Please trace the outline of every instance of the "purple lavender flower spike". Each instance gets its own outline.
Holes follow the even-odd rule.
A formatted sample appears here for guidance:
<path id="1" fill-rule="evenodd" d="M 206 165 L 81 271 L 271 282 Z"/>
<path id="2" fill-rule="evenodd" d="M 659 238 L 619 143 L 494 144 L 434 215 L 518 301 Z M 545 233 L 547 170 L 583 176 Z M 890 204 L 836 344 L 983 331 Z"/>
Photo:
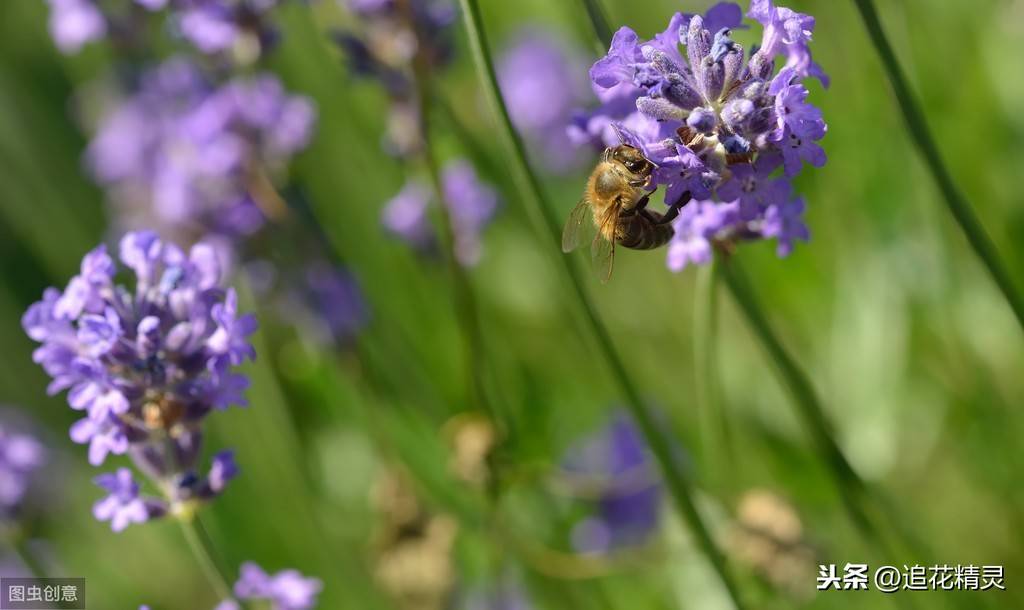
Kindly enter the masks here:
<path id="1" fill-rule="evenodd" d="M 92 0 L 48 0 L 50 7 L 49 29 L 52 37 L 59 50 L 66 54 L 76 53 L 87 43 L 105 36 L 107 29 L 107 23 L 103 14 Z"/>
<path id="2" fill-rule="evenodd" d="M 189 42 L 202 53 L 223 55 L 242 63 L 251 63 L 277 40 L 277 31 L 269 13 L 282 0 L 133 0 L 135 4 L 151 12 L 167 10 L 173 33 Z M 47 0 L 50 5 L 50 32 L 57 46 L 63 53 L 77 53 L 85 43 L 105 37 L 108 33 L 119 35 L 124 31 L 139 25 L 139 16 L 126 2 L 107 3 L 102 0 Z"/>
<path id="3" fill-rule="evenodd" d="M 81 270 L 61 296 L 54 288 L 45 291 L 43 300 L 30 307 L 22 321 L 27 334 L 41 344 L 33 356 L 54 379 L 50 390 L 68 389 L 68 405 L 87 414 L 70 428 L 72 441 L 89 444 L 89 463 L 100 466 L 109 454 L 129 454 L 136 466 L 165 492 L 164 499 L 138 498 L 128 474 L 100 480 L 113 495 L 97 506 L 97 516 L 112 520 L 115 530 L 142 519 L 140 505 L 147 507 L 147 520 L 170 512 L 187 515 L 194 502 L 218 495 L 237 471 L 229 452 L 216 455 L 208 480 L 195 475 L 201 440 L 202 421 L 213 410 L 244 402 L 242 393 L 249 381 L 231 368 L 256 354 L 248 338 L 257 325 L 252 315 L 239 313 L 236 292 L 221 287 L 223 275 L 220 262 L 207 244 L 199 243 L 187 253 L 149 232 L 128 233 L 121 241 L 120 260 L 137 275 L 134 289 L 112 284 L 116 266 L 101 247 L 86 255 Z M 74 302 L 61 309 L 61 303 Z"/>
<path id="4" fill-rule="evenodd" d="M 130 468 L 120 468 L 116 472 L 101 475 L 95 478 L 96 484 L 108 491 L 110 495 L 94 504 L 93 513 L 98 521 L 110 521 L 111 529 L 115 532 L 120 532 L 133 523 L 143 523 L 163 513 L 165 509 L 161 504 L 155 501 L 144 501 L 139 494 L 139 485 L 134 481 Z"/>
<path id="5" fill-rule="evenodd" d="M 761 48 L 748 58 L 730 32 L 742 26 L 742 12 L 736 4 L 720 3 L 703 16 L 673 15 L 667 29 L 646 42 L 628 27 L 618 30 L 608 54 L 593 65 L 590 73 L 594 91 L 603 105 L 589 114 L 578 114 L 569 130 L 575 142 L 591 142 L 600 148 L 626 142 L 640 149 L 656 166 L 652 184 L 664 187 L 665 202 L 673 205 L 688 195 L 691 199 L 674 223 L 675 235 L 668 248 L 668 268 L 677 272 L 689 264 L 709 263 L 719 245 L 730 251 L 732 243 L 780 237 L 779 255 L 788 254 L 794 242 L 804 240 L 803 224 L 790 222 L 794 205 L 790 180 L 806 166 L 821 167 L 827 158 L 818 142 L 828 131 L 820 110 L 809 103 L 804 79 L 819 78 L 827 85 L 827 76 L 811 58 L 810 43 L 815 23 L 813 17 L 774 5 L 770 0 L 754 0 L 747 15 L 764 26 Z M 785 64 L 776 73 L 774 58 L 784 56 Z"/>
<path id="6" fill-rule="evenodd" d="M 481 255 L 481 243 L 480 236 L 484 227 L 492 220 L 498 208 L 499 198 L 495 190 L 480 181 L 474 169 L 467 161 L 457 160 L 448 164 L 443 170 L 442 179 L 444 197 L 450 211 L 455 237 L 455 254 L 460 264 L 467 267 L 476 265 Z"/>
<path id="7" fill-rule="evenodd" d="M 614 548 L 641 544 L 657 526 L 660 512 L 662 490 L 654 463 L 647 454 L 647 448 L 639 431 L 627 414 L 618 411 L 607 428 L 570 452 L 564 463 L 565 470 L 574 477 L 585 477 L 593 480 L 596 485 L 596 512 L 592 517 L 579 523 L 573 533 L 573 545 L 581 552 L 606 552 Z"/>
<path id="8" fill-rule="evenodd" d="M 399 237 L 417 249 L 426 249 L 433 244 L 433 234 L 430 228 L 428 215 L 428 208 L 431 198 L 429 187 L 420 181 L 413 180 L 404 185 L 402 190 L 385 204 L 382 214 L 382 223 L 387 230 Z"/>
<path id="9" fill-rule="evenodd" d="M 286 570 L 270 575 L 253 562 L 246 562 L 241 565 L 239 579 L 234 586 L 235 596 L 241 600 L 265 600 L 270 602 L 272 610 L 309 610 L 315 607 L 317 597 L 322 589 L 322 582 L 318 579 L 305 577 L 296 570 Z"/>
<path id="10" fill-rule="evenodd" d="M 15 517 L 24 504 L 30 488 L 47 460 L 48 452 L 41 442 L 31 435 L 17 430 L 6 421 L 0 424 L 0 518 L 5 519 Z"/>
<path id="11" fill-rule="evenodd" d="M 455 241 L 455 252 L 458 262 L 464 266 L 474 266 L 481 256 L 480 235 L 485 226 L 492 220 L 498 208 L 499 198 L 494 189 L 480 181 L 471 165 L 463 160 L 455 160 L 446 165 L 442 174 L 442 189 L 453 225 Z M 387 203 L 382 214 L 382 222 L 387 229 L 420 251 L 429 251 L 437 246 L 430 226 L 427 209 L 431 203 L 431 191 L 422 183 L 414 180 L 409 182 L 402 191 Z"/>
<path id="12" fill-rule="evenodd" d="M 269 175 L 285 167 L 290 159 L 308 145 L 317 114 L 311 102 L 304 97 L 289 95 L 274 77 L 266 75 L 249 78 L 239 77 L 217 87 L 196 66 L 181 59 L 171 59 L 141 76 L 139 89 L 124 99 L 102 119 L 86 153 L 87 163 L 97 181 L 106 188 L 124 226 L 157 226 L 164 232 L 191 243 L 211 232 L 232 240 L 249 235 L 264 225 L 264 216 L 252 194 L 253 170 Z M 141 274 L 138 265 L 146 265 L 145 243 L 137 245 L 128 256 L 133 260 L 124 262 Z M 157 278 L 147 278 L 147 285 Z"/>
<path id="13" fill-rule="evenodd" d="M 450 63 L 453 47 L 449 33 L 457 15 L 452 3 L 445 0 L 411 0 L 404 2 L 389 0 L 350 0 L 346 3 L 357 18 L 359 28 L 335 33 L 334 39 L 342 49 L 353 74 L 378 81 L 390 98 L 391 106 L 384 146 L 387 151 L 399 157 L 407 157 L 419 153 L 423 146 L 413 65 L 433 73 Z"/>
<path id="14" fill-rule="evenodd" d="M 348 343 L 365 327 L 369 320 L 369 309 L 360 286 L 355 276 L 344 269 L 321 262 L 311 264 L 306 270 L 302 292 L 302 300 L 307 304 L 315 319 L 323 326 L 326 333 L 316 333 L 320 336 L 329 336 L 335 343 Z"/>
<path id="15" fill-rule="evenodd" d="M 542 168 L 557 173 L 563 173 L 573 168 L 578 160 L 578 148 L 571 140 L 566 130 L 572 119 L 573 110 L 582 100 L 582 84 L 577 76 L 581 62 L 576 54 L 566 49 L 555 36 L 544 31 L 527 30 L 517 35 L 514 42 L 499 59 L 497 70 L 502 91 L 515 126 L 530 140 L 533 149 L 539 150 L 543 160 Z"/>

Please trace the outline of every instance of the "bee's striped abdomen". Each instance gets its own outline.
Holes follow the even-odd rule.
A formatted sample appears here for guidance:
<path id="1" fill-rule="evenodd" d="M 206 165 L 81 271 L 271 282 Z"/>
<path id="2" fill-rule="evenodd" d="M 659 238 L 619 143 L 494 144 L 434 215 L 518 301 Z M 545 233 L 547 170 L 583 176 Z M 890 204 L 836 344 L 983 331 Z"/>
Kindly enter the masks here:
<path id="1" fill-rule="evenodd" d="M 670 224 L 655 224 L 646 216 L 639 214 L 620 217 L 617 238 L 618 243 L 626 248 L 642 250 L 658 248 L 668 243 L 674 234 L 674 230 Z M 659 214 L 654 211 L 649 213 L 656 218 L 660 218 Z"/>

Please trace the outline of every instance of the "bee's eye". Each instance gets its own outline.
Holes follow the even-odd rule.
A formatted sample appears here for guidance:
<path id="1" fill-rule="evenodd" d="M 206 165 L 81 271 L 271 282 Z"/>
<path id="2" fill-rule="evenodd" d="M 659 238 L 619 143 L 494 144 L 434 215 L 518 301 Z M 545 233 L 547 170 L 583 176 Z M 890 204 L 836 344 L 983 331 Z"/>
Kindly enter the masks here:
<path id="1" fill-rule="evenodd" d="M 642 167 L 642 163 L 639 161 L 630 160 L 625 162 L 624 164 L 630 172 L 635 172 L 639 171 Z"/>

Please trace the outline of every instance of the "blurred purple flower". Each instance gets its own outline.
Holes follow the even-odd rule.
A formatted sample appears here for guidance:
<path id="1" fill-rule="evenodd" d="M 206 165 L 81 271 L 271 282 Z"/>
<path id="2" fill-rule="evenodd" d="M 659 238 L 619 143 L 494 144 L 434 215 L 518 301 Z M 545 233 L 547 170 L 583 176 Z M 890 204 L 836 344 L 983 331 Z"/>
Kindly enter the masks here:
<path id="1" fill-rule="evenodd" d="M 573 546 L 580 552 L 606 552 L 615 548 L 643 543 L 658 524 L 661 503 L 662 489 L 655 464 L 647 454 L 647 448 L 642 435 L 628 415 L 619 411 L 604 430 L 570 450 L 563 462 L 563 467 L 572 479 L 589 482 L 585 487 L 585 495 L 596 500 L 596 511 L 593 516 L 577 524 L 572 533 Z"/>
<path id="2" fill-rule="evenodd" d="M 305 577 L 296 570 L 286 570 L 270 575 L 253 562 L 245 562 L 240 569 L 240 576 L 234 587 L 235 596 L 241 600 L 262 600 L 270 602 L 270 610 L 309 610 L 315 607 L 317 597 L 322 589 L 322 582 L 318 579 Z"/>
<path id="3" fill-rule="evenodd" d="M 268 13 L 283 0 L 133 0 L 135 4 L 151 12 L 167 9 L 173 32 L 190 43 L 203 54 L 231 54 L 232 58 L 246 64 L 251 63 L 276 40 L 277 31 Z M 77 53 L 85 43 L 105 37 L 109 33 L 115 36 L 125 35 L 133 29 L 141 26 L 138 13 L 122 3 L 112 3 L 101 0 L 47 0 L 50 5 L 50 27 L 52 38 L 63 53 Z"/>
<path id="4" fill-rule="evenodd" d="M 417 249 L 425 249 L 433 246 L 434 238 L 430 225 L 428 215 L 428 208 L 431 198 L 430 188 L 422 182 L 417 180 L 411 180 L 404 185 L 400 192 L 385 204 L 382 214 L 382 222 L 385 228 Z"/>
<path id="5" fill-rule="evenodd" d="M 569 170 L 579 161 L 578 146 L 570 139 L 567 129 L 571 122 L 574 109 L 583 101 L 582 84 L 577 76 L 582 66 L 581 58 L 566 48 L 555 35 L 541 30 L 524 30 L 518 34 L 499 60 L 497 70 L 503 95 L 514 123 L 532 141 L 532 147 L 538 150 L 544 161 L 543 167 L 556 173 Z"/>
<path id="6" fill-rule="evenodd" d="M 347 6 L 358 17 L 358 25 L 354 29 L 336 32 L 334 38 L 343 51 L 350 70 L 354 75 L 379 81 L 391 100 L 387 131 L 384 143 L 386 149 L 396 156 L 405 157 L 419 153 L 422 149 L 419 107 L 413 71 L 414 64 L 433 74 L 450 62 L 453 48 L 450 33 L 457 14 L 452 3 L 447 0 L 348 0 Z"/>
<path id="7" fill-rule="evenodd" d="M 87 162 L 97 180 L 107 188 L 114 202 L 125 211 L 127 225 L 156 224 L 172 234 L 191 240 L 210 231 L 230 237 L 252 234 L 265 220 L 250 192 L 255 172 L 273 172 L 283 169 L 292 156 L 304 149 L 310 139 L 316 114 L 311 102 L 303 97 L 288 95 L 274 75 L 235 79 L 217 88 L 210 84 L 195 65 L 173 58 L 142 76 L 139 89 L 105 116 L 87 150 Z"/>
<path id="8" fill-rule="evenodd" d="M 463 266 L 474 266 L 479 261 L 481 254 L 481 245 L 480 236 L 484 228 L 492 220 L 498 209 L 499 199 L 497 192 L 488 185 L 481 182 L 471 164 L 464 160 L 455 160 L 446 166 L 442 175 L 442 182 L 445 201 L 450 210 L 455 236 L 455 256 Z"/>
<path id="9" fill-rule="evenodd" d="M 442 189 L 453 225 L 456 257 L 462 266 L 473 266 L 479 261 L 481 253 L 480 234 L 496 213 L 500 201 L 495 190 L 480 180 L 471 165 L 467 161 L 459 159 L 451 162 L 444 168 L 442 176 Z M 436 246 L 435 238 L 431 229 L 427 211 L 432 199 L 430 189 L 419 181 L 410 181 L 400 192 L 385 205 L 382 215 L 382 222 L 388 230 L 419 250 L 429 250 Z"/>
<path id="10" fill-rule="evenodd" d="M 346 343 L 352 340 L 367 323 L 369 316 L 369 311 L 361 289 L 355 277 L 349 271 L 321 262 L 310 264 L 306 270 L 303 294 L 304 300 L 312 314 L 311 318 L 321 323 L 328 336 L 338 343 Z"/>
<path id="11" fill-rule="evenodd" d="M 5 518 L 14 518 L 22 507 L 29 490 L 47 459 L 47 451 L 41 442 L 31 435 L 17 430 L 9 423 L 3 421 L 0 425 L 0 514 Z"/>
<path id="12" fill-rule="evenodd" d="M 49 27 L 50 33 L 59 50 L 66 54 L 76 53 L 88 42 L 102 38 L 106 34 L 107 24 L 103 14 L 92 0 L 47 0 L 50 6 Z"/>
<path id="13" fill-rule="evenodd" d="M 172 244 L 164 243 L 152 232 L 127 233 L 121 241 L 120 259 L 138 278 L 134 291 L 114 283 L 115 265 L 102 244 L 84 257 L 80 274 L 71 280 L 64 293 L 52 288 L 23 315 L 22 324 L 30 338 L 41 343 L 32 356 L 53 379 L 48 390 L 51 394 L 67 389 L 69 405 L 87 415 L 70 428 L 72 441 L 89 444 L 89 462 L 99 466 L 109 453 L 130 454 L 138 469 L 159 482 L 161 489 L 174 489 L 167 499 L 170 503 L 186 503 L 217 495 L 234 470 L 220 457 L 216 459 L 209 483 L 194 474 L 200 446 L 202 420 L 213 410 L 240 402 L 247 380 L 231 367 L 256 356 L 247 338 L 257 327 L 252 314 L 238 315 L 235 291 L 221 288 L 222 272 L 217 258 L 206 243 L 196 244 L 187 254 Z M 103 514 L 113 519 L 109 501 Z"/>
<path id="14" fill-rule="evenodd" d="M 804 161 L 818 168 L 826 163 L 825 153 L 817 143 L 828 131 L 820 110 L 806 102 L 809 93 L 801 81 L 812 76 L 827 84 L 827 78 L 811 57 L 809 45 L 815 19 L 764 0 L 753 0 L 749 16 L 765 26 L 761 47 L 748 57 L 731 36 L 731 30 L 741 27 L 742 11 L 733 3 L 719 3 L 702 16 L 674 14 L 667 29 L 646 42 L 625 26 L 616 33 L 608 54 L 593 65 L 589 75 L 602 106 L 590 114 L 579 114 L 569 132 L 577 141 L 590 141 L 601 147 L 625 143 L 638 147 L 657 165 L 653 184 L 664 186 L 667 204 L 688 204 L 673 225 L 676 233 L 668 252 L 668 268 L 679 271 L 689 263 L 705 264 L 712 259 L 715 243 L 770 238 L 779 239 L 779 256 L 789 255 L 794 239 L 806 240 L 808 233 L 800 217 L 804 206 L 796 204 L 789 179 L 802 170 Z M 785 56 L 786 65 L 776 73 L 774 61 L 777 56 Z M 780 166 L 785 177 L 774 177 Z"/>

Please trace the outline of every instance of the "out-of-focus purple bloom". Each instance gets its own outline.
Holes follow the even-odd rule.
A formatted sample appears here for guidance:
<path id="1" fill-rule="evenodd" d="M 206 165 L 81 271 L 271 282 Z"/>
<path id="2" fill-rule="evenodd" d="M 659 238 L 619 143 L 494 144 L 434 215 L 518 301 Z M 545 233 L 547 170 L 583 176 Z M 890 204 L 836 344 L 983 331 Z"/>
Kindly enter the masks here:
<path id="1" fill-rule="evenodd" d="M 7 519 L 16 516 L 23 503 L 30 488 L 47 458 L 46 448 L 34 436 L 17 430 L 6 421 L 0 424 L 0 516 Z"/>
<path id="2" fill-rule="evenodd" d="M 266 75 L 236 79 L 215 88 L 194 65 L 179 59 L 172 59 L 142 76 L 139 90 L 125 99 L 104 117 L 87 151 L 87 161 L 95 177 L 105 188 L 126 217 L 125 225 L 156 224 L 168 232 L 188 240 L 210 232 L 231 237 L 249 235 L 263 225 L 264 218 L 253 195 L 254 172 L 272 173 L 283 169 L 292 156 L 304 149 L 311 136 L 316 113 L 309 99 L 287 94 L 275 76 Z"/>
<path id="3" fill-rule="evenodd" d="M 433 245 L 434 239 L 429 222 L 428 209 L 431 199 L 431 195 L 429 187 L 421 181 L 413 180 L 406 183 L 400 191 L 385 204 L 382 214 L 382 222 L 385 228 L 417 249 L 425 249 Z"/>
<path id="4" fill-rule="evenodd" d="M 113 283 L 115 265 L 101 245 L 86 256 L 80 274 L 71 280 L 63 294 L 51 288 L 23 316 L 23 326 L 30 337 L 41 344 L 32 356 L 53 378 L 50 393 L 67 389 L 70 407 L 84 411 L 86 416 L 71 427 L 71 439 L 78 443 L 89 443 L 89 462 L 99 466 L 109 454 L 129 453 L 140 470 L 159 482 L 162 489 L 175 489 L 167 500 L 172 503 L 217 495 L 234 472 L 233 464 L 222 455 L 217 458 L 209 483 L 195 475 L 202 421 L 214 409 L 240 402 L 247 379 L 230 368 L 256 355 L 247 338 L 257 327 L 251 314 L 239 315 L 235 293 L 221 288 L 222 272 L 206 244 L 197 244 L 188 253 L 158 239 L 154 233 L 138 232 L 125 235 L 120 246 L 121 261 L 138 276 L 134 290 Z M 115 519 L 111 501 L 101 513 Z M 74 307 L 59 307 L 73 293 Z M 114 524 L 125 524 L 134 511 Z"/>
<path id="5" fill-rule="evenodd" d="M 455 237 L 455 256 L 463 266 L 473 266 L 479 261 L 481 254 L 480 234 L 493 218 L 498 208 L 499 200 L 497 192 L 488 185 L 481 182 L 471 164 L 463 159 L 448 163 L 443 172 L 442 179 L 444 197 L 450 211 Z"/>
<path id="6" fill-rule="evenodd" d="M 251 63 L 277 39 L 277 30 L 268 14 L 282 0 L 133 0 L 135 4 L 152 13 L 167 8 L 173 32 L 205 54 L 230 54 L 232 58 L 246 64 Z M 105 37 L 108 33 L 118 36 L 140 26 L 140 15 L 124 2 L 119 3 L 102 0 L 47 0 L 50 5 L 50 32 L 57 46 L 65 53 L 77 53 L 85 43 Z"/>
<path id="7" fill-rule="evenodd" d="M 417 94 L 414 77 L 414 66 L 431 73 L 439 70 L 450 62 L 453 47 L 449 31 L 457 16 L 453 5 L 447 0 L 348 0 L 348 7 L 358 17 L 359 25 L 355 30 L 336 32 L 335 40 L 342 49 L 352 74 L 378 81 L 386 91 L 391 101 L 385 148 L 400 158 L 417 154 L 423 147 Z"/>
<path id="8" fill-rule="evenodd" d="M 93 513 L 97 520 L 110 522 L 112 531 L 120 532 L 133 523 L 142 523 L 166 513 L 166 505 L 156 500 L 144 500 L 139 493 L 139 485 L 134 481 L 131 470 L 127 468 L 120 468 L 116 472 L 101 475 L 95 478 L 96 484 L 108 491 L 109 495 L 93 505 Z"/>
<path id="9" fill-rule="evenodd" d="M 481 182 L 470 164 L 463 160 L 455 160 L 445 167 L 442 176 L 442 188 L 453 226 L 456 258 L 463 266 L 473 266 L 478 262 L 481 254 L 480 233 L 493 218 L 499 205 L 499 197 L 492 187 Z M 382 216 L 382 222 L 387 229 L 421 251 L 432 248 L 437 244 L 430 226 L 427 210 L 432 198 L 429 188 L 419 181 L 410 181 L 400 192 L 386 204 Z"/>
<path id="10" fill-rule="evenodd" d="M 307 268 L 302 293 L 313 320 L 320 322 L 331 338 L 338 343 L 345 343 L 352 340 L 366 324 L 369 318 L 369 311 L 361 289 L 356 279 L 350 272 L 325 263 L 314 263 Z"/>
<path id="11" fill-rule="evenodd" d="M 214 54 L 231 52 L 234 57 L 244 63 L 251 63 L 277 40 L 278 32 L 268 13 L 282 0 L 166 0 L 172 10 L 172 20 L 177 26 L 178 33 L 203 53 Z"/>
<path id="12" fill-rule="evenodd" d="M 259 297 L 272 300 L 282 319 L 291 320 L 303 334 L 304 338 L 322 347 L 349 347 L 369 322 L 372 316 L 361 285 L 355 274 L 343 266 L 328 262 L 318 252 L 304 255 L 296 270 L 287 263 L 273 263 L 266 260 L 250 261 L 245 266 L 250 286 Z"/>
<path id="13" fill-rule="evenodd" d="M 254 562 L 245 562 L 240 569 L 240 576 L 234 587 L 235 596 L 241 600 L 262 600 L 270 602 L 272 610 L 309 610 L 315 607 L 317 598 L 323 586 L 319 579 L 305 577 L 296 570 L 284 570 L 272 575 L 268 574 Z"/>
<path id="14" fill-rule="evenodd" d="M 614 548 L 642 543 L 658 525 L 662 491 L 655 464 L 647 454 L 647 448 L 642 435 L 628 415 L 618 412 L 606 429 L 571 450 L 563 462 L 563 467 L 571 477 L 585 483 L 581 486 L 585 496 L 596 499 L 596 511 L 593 516 L 577 524 L 573 531 L 573 544 L 580 552 L 605 552 Z"/>
<path id="15" fill-rule="evenodd" d="M 608 54 L 593 65 L 589 75 L 602 106 L 588 115 L 579 115 L 569 133 L 578 141 L 589 140 L 602 147 L 626 143 L 639 148 L 656 166 L 653 184 L 664 186 L 668 205 L 689 202 L 673 225 L 676 233 L 668 251 L 668 267 L 676 271 L 691 263 L 709 263 L 717 243 L 778 237 L 780 212 L 785 209 L 786 227 L 801 226 L 804 232 L 781 232 L 803 240 L 807 230 L 798 217 L 804 205 L 796 205 L 789 180 L 807 163 L 818 168 L 826 163 L 825 153 L 817 143 L 828 131 L 819 109 L 807 103 L 808 93 L 801 80 L 812 76 L 827 84 L 827 78 L 811 57 L 809 45 L 815 19 L 764 0 L 753 0 L 749 15 L 765 27 L 761 48 L 747 57 L 730 32 L 741 26 L 742 12 L 734 3 L 719 3 L 702 16 L 674 15 L 665 31 L 646 42 L 626 26 L 616 33 Z M 784 55 L 787 64 L 776 73 L 774 58 Z M 789 255 L 793 239 L 778 249 L 780 256 Z M 785 177 L 774 176 L 781 166 Z"/>
<path id="16" fill-rule="evenodd" d="M 543 167 L 555 173 L 570 170 L 579 159 L 578 149 L 567 133 L 575 109 L 582 101 L 581 83 L 578 76 L 582 63 L 578 56 L 569 50 L 552 34 L 538 30 L 525 30 L 517 35 L 513 42 L 499 60 L 497 69 L 502 91 L 511 116 L 518 129 L 530 139 L 533 147 L 539 151 L 544 162 Z"/>
<path id="17" fill-rule="evenodd" d="M 103 14 L 92 0 L 47 0 L 50 6 L 49 29 L 54 42 L 63 53 L 69 54 L 78 52 L 86 43 L 102 38 L 106 34 L 107 24 Z"/>

